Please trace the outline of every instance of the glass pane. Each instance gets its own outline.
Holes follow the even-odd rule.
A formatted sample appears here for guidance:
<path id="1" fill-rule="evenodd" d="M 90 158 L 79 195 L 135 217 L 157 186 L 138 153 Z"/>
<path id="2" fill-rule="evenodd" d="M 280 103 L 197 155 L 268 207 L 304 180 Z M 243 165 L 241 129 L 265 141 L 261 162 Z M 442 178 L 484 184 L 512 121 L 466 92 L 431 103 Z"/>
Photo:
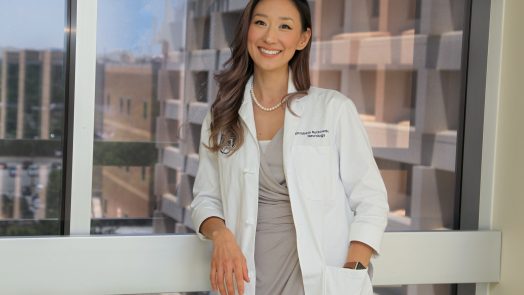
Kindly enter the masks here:
<path id="1" fill-rule="evenodd" d="M 316 42 L 314 43 L 312 60 L 314 83 L 322 87 L 337 89 L 352 99 L 355 103 L 369 135 L 377 163 L 387 186 L 391 211 L 389 220 L 388 231 L 454 229 L 454 218 L 458 210 L 455 206 L 455 154 L 459 121 L 463 119 L 459 113 L 460 102 L 462 37 L 465 1 L 429 1 L 401 0 L 393 2 L 373 0 L 333 1 L 314 1 Z"/>
<path id="2" fill-rule="evenodd" d="M 162 93 L 160 85 L 169 85 L 169 90 L 176 91 L 178 79 L 182 77 L 179 73 L 166 77 L 160 69 L 166 66 L 167 53 L 164 47 L 167 39 L 178 46 L 181 53 L 184 48 L 186 1 L 154 0 L 103 0 L 98 3 L 96 98 L 92 211 L 92 234 L 145 234 L 172 232 L 184 227 L 178 224 L 183 220 L 183 209 L 175 209 L 172 203 L 164 200 L 174 200 L 179 176 L 172 163 L 184 164 L 184 157 L 177 154 L 179 121 L 169 115 L 181 110 L 181 105 L 162 99 L 170 93 Z M 170 154 L 170 159 L 164 160 Z"/>
<path id="3" fill-rule="evenodd" d="M 36 235 L 60 235 L 60 216 L 62 200 L 62 164 L 65 88 L 65 53 L 64 30 L 66 23 L 66 0 L 22 0 L 18 1 L 0 0 L 0 195 L 0 236 Z"/>

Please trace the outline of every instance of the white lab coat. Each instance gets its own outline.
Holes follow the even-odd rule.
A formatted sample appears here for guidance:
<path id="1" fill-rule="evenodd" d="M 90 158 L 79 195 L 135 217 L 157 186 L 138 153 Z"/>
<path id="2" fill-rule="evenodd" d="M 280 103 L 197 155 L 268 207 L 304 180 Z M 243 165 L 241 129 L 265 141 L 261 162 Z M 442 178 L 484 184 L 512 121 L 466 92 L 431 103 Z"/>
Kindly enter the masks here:
<path id="1" fill-rule="evenodd" d="M 353 240 L 361 241 L 372 247 L 378 254 L 389 211 L 385 186 L 375 163 L 365 130 L 352 101 L 337 91 L 311 87 L 308 95 L 292 102 L 291 108 L 298 116 L 293 115 L 288 109 L 285 113 L 283 147 L 284 168 L 296 232 L 298 254 L 306 295 L 372 294 L 370 278 L 366 270 L 353 270 L 342 268 L 346 260 L 349 244 Z M 256 136 L 253 105 L 247 86 L 239 113 L 243 124 L 245 141 L 241 148 L 229 157 L 220 152 L 212 153 L 201 144 L 208 144 L 210 117 L 209 112 L 202 125 L 199 167 L 193 188 L 194 200 L 191 205 L 192 218 L 197 232 L 205 218 L 213 216 L 221 217 L 235 236 L 238 244 L 246 257 L 250 283 L 246 285 L 245 295 L 254 295 L 256 279 L 254 253 L 258 206 L 260 152 Z M 297 91 L 289 74 L 288 93 Z M 199 232 L 199 238 L 206 239 Z"/>

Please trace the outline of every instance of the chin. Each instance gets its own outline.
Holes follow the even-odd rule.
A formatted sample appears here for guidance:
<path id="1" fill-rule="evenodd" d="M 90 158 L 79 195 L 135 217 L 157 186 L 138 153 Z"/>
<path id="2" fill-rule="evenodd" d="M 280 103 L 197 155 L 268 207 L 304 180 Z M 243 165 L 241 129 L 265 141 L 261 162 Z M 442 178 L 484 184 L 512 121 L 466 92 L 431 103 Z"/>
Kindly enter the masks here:
<path id="1" fill-rule="evenodd" d="M 285 68 L 287 69 L 289 65 L 288 63 L 281 63 L 277 64 L 271 63 L 260 63 L 254 62 L 255 66 L 258 70 L 267 71 L 275 71 L 280 69 Z"/>

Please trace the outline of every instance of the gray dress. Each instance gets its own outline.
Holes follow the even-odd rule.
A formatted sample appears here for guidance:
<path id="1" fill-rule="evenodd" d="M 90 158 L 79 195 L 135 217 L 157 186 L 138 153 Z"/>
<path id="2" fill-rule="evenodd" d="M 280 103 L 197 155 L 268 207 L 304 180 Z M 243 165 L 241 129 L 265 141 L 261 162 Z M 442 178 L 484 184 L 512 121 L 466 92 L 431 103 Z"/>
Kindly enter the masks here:
<path id="1" fill-rule="evenodd" d="M 265 147 L 265 153 L 261 151 L 258 212 L 258 217 L 255 244 L 256 290 L 256 295 L 274 294 L 295 295 L 304 294 L 304 290 L 296 245 L 296 234 L 292 215 L 288 191 L 283 168 L 283 129 L 280 129 L 274 137 Z"/>

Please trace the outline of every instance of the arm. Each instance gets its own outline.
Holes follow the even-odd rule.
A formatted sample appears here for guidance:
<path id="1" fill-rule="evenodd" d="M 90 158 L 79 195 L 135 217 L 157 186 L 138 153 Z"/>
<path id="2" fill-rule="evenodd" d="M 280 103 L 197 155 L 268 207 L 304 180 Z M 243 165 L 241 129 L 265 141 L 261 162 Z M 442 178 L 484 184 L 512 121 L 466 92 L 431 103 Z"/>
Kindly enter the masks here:
<path id="1" fill-rule="evenodd" d="M 203 221 L 200 227 L 200 233 L 206 238 L 211 240 L 218 235 L 223 231 L 227 229 L 224 220 L 218 217 L 212 216 Z"/>
<path id="2" fill-rule="evenodd" d="M 225 221 L 220 192 L 220 185 L 218 167 L 218 156 L 207 149 L 203 144 L 207 145 L 209 137 L 209 128 L 211 120 L 211 114 L 208 112 L 202 124 L 199 152 L 199 165 L 193 188 L 193 194 L 194 198 L 191 204 L 191 213 L 194 226 L 199 237 L 204 240 L 211 238 L 202 232 L 202 228 L 204 221 L 211 217 L 215 217 Z"/>
<path id="3" fill-rule="evenodd" d="M 220 190 L 220 183 L 218 167 L 218 155 L 208 150 L 203 144 L 207 144 L 209 137 L 209 129 L 211 117 L 210 112 L 205 117 L 202 127 L 199 151 L 199 165 L 193 189 L 194 200 L 191 204 L 192 219 L 198 235 L 202 239 L 210 239 L 213 243 L 213 248 L 210 271 L 210 283 L 213 290 L 219 290 L 221 294 L 235 294 L 234 289 L 234 281 L 236 283 L 238 294 L 242 295 L 244 292 L 244 281 L 249 282 L 246 260 L 242 252 L 237 243 L 233 233 L 226 227 Z"/>
<path id="4" fill-rule="evenodd" d="M 359 261 L 367 266 L 372 255 L 378 255 L 381 241 L 387 222 L 387 215 L 389 211 L 385 186 L 373 156 L 372 150 L 366 132 L 353 103 L 347 97 L 340 109 L 336 134 L 339 153 L 340 176 L 348 199 L 351 210 L 356 214 L 350 230 L 350 246 L 348 253 L 347 261 Z"/>
<path id="5" fill-rule="evenodd" d="M 237 288 L 240 295 L 244 294 L 244 281 L 249 283 L 249 279 L 246 260 L 244 255 L 239 247 L 233 234 L 226 226 L 222 219 L 215 217 L 210 217 L 204 221 L 201 227 L 201 232 L 213 242 L 213 250 L 211 264 L 210 282 L 213 290 L 220 290 L 220 294 L 226 294 L 226 289 L 228 294 L 235 294 L 233 281 L 236 281 Z"/>
<path id="6" fill-rule="evenodd" d="M 368 267 L 370 262 L 370 260 L 374 251 L 371 247 L 364 243 L 357 241 L 351 241 L 350 244 L 347 257 L 346 262 L 360 262 L 365 265 L 364 266 Z"/>

